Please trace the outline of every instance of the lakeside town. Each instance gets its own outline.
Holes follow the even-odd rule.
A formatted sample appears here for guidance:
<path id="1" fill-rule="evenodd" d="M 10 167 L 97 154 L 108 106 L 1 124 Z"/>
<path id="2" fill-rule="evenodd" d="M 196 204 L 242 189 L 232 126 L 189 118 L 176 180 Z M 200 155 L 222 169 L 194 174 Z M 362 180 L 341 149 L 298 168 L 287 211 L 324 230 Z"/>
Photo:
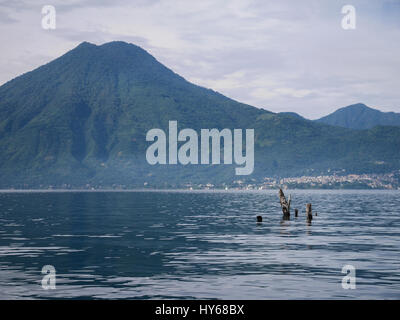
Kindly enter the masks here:
<path id="1" fill-rule="evenodd" d="M 340 174 L 336 173 L 328 175 L 303 176 L 297 177 L 265 177 L 260 180 L 243 178 L 235 180 L 229 183 L 226 182 L 218 184 L 214 183 L 204 183 L 166 184 L 162 185 L 145 182 L 141 186 L 137 185 L 133 186 L 121 184 L 115 184 L 108 186 L 97 184 L 88 184 L 81 186 L 67 184 L 57 185 L 45 185 L 33 186 L 25 184 L 9 188 L 8 190 L 87 190 L 91 191 L 100 190 L 112 190 L 116 191 L 121 190 L 154 190 L 161 189 L 166 190 L 170 189 L 197 190 L 267 190 L 280 188 L 285 189 L 366 189 L 389 190 L 400 190 L 400 170 L 389 173 L 381 174 Z"/>
<path id="2" fill-rule="evenodd" d="M 262 182 L 239 180 L 235 180 L 232 184 L 223 184 L 220 186 L 209 183 L 207 184 L 191 185 L 189 184 L 185 186 L 190 189 L 218 189 L 259 190 L 264 190 L 280 188 L 295 189 L 377 189 L 400 190 L 400 171 L 384 174 L 364 174 L 330 175 L 308 176 L 277 178 L 265 177 Z"/>

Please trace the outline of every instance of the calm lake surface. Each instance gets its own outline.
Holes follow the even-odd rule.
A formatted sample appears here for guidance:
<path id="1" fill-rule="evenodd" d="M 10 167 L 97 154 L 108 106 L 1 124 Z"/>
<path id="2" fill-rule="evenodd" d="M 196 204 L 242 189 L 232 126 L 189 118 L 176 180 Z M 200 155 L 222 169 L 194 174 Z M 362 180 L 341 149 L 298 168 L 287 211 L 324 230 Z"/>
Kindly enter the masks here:
<path id="1" fill-rule="evenodd" d="M 90 298 L 173 299 L 177 298 L 232 299 L 338 299 L 342 298 L 361 299 L 400 299 L 400 191 L 309 191 L 293 190 L 292 208 L 300 208 L 299 217 L 283 222 L 277 191 L 227 192 L 186 192 L 182 191 L 154 192 L 0 192 L 0 299 L 65 298 L 86 299 Z M 41 270 L 44 265 L 53 265 L 57 274 L 56 290 L 44 290 L 41 285 L 42 275 Z M 353 265 L 356 269 L 356 289 L 343 290 L 342 285 L 343 265 Z M 318 214 L 309 226 L 305 218 L 305 205 L 309 201 Z M 262 215 L 264 219 L 260 225 L 256 223 L 256 215 Z"/>

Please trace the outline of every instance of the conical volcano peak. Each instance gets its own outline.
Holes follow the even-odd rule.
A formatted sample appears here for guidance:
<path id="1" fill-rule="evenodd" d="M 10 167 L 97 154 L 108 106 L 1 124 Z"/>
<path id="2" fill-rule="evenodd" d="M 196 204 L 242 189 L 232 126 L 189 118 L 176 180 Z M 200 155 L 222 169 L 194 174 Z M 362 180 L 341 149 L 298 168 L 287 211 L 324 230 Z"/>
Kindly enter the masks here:
<path id="1" fill-rule="evenodd" d="M 114 41 L 108 42 L 98 45 L 91 43 L 87 41 L 83 41 L 85 42 L 82 42 L 73 49 L 70 51 L 79 51 L 83 49 L 94 49 L 105 52 L 110 51 L 115 51 L 113 52 L 119 51 L 119 53 L 126 52 L 128 52 L 133 53 L 133 52 L 150 55 L 148 52 L 139 46 L 134 44 L 123 41 Z"/>
<path id="2" fill-rule="evenodd" d="M 79 86 L 83 85 L 87 86 L 91 83 L 96 83 L 95 87 L 104 87 L 108 82 L 112 81 L 114 87 L 119 80 L 125 82 L 127 87 L 131 88 L 139 82 L 145 83 L 166 82 L 177 81 L 184 85 L 185 80 L 163 65 L 145 50 L 136 45 L 122 41 L 114 41 L 102 44 L 95 44 L 84 41 L 62 56 L 45 65 L 45 68 L 40 68 L 35 71 L 48 71 L 40 77 L 42 80 L 60 83 L 57 79 L 61 78 L 65 78 Z"/>
<path id="3" fill-rule="evenodd" d="M 94 55 L 99 55 L 99 57 L 103 57 L 108 56 L 108 58 L 115 58 L 122 59 L 127 55 L 133 57 L 137 57 L 141 55 L 150 58 L 155 61 L 157 60 L 150 55 L 147 51 L 138 46 L 134 44 L 121 41 L 115 41 L 109 42 L 99 45 L 84 41 L 68 52 L 64 56 L 72 54 L 79 54 L 88 53 Z"/>

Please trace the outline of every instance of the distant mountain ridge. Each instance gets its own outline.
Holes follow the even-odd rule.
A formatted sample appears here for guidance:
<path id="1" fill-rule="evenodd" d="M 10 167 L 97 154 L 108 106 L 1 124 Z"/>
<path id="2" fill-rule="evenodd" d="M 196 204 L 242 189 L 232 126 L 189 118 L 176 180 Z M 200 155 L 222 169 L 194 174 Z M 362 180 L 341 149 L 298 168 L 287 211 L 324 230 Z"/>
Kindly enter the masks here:
<path id="1" fill-rule="evenodd" d="M 369 129 L 379 125 L 380 126 L 400 126 L 400 113 L 388 112 L 383 112 L 369 107 L 362 103 L 358 103 L 345 107 L 341 108 L 330 114 L 314 121 L 326 124 L 348 128 L 353 129 Z"/>
<path id="2" fill-rule="evenodd" d="M 24 74 L 0 86 L 0 188 L 44 188 L 48 186 L 112 186 L 141 187 L 145 186 L 173 188 L 192 183 L 227 183 L 240 179 L 260 180 L 268 176 L 286 176 L 338 171 L 361 173 L 391 172 L 400 168 L 400 128 L 390 127 L 377 127 L 365 132 L 330 126 L 291 115 L 277 114 L 240 103 L 212 90 L 192 84 L 159 62 L 143 49 L 135 45 L 117 41 L 100 45 L 84 42 L 62 56 L 32 71 Z M 177 120 L 179 129 L 191 128 L 199 132 L 202 128 L 255 129 L 255 167 L 253 175 L 240 177 L 234 175 L 234 165 L 159 165 L 151 166 L 146 162 L 145 155 L 147 146 L 146 135 L 149 129 L 160 128 L 167 132 L 169 120 Z"/>

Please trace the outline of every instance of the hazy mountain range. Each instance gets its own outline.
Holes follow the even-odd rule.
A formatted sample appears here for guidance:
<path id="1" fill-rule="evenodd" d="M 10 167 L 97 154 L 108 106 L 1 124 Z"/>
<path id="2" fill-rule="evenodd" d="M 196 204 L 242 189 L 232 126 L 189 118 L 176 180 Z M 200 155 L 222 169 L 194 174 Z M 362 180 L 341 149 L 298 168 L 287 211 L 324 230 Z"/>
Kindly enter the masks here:
<path id="1" fill-rule="evenodd" d="M 203 128 L 255 128 L 255 172 L 250 176 L 240 178 L 259 180 L 272 175 L 285 176 L 337 171 L 374 173 L 387 172 L 400 169 L 400 128 L 392 126 L 378 126 L 368 130 L 354 130 L 342 127 L 360 128 L 397 123 L 385 113 L 381 116 L 370 116 L 374 110 L 362 105 L 350 106 L 316 121 L 307 120 L 291 113 L 277 114 L 237 102 L 214 91 L 194 85 L 161 64 L 153 57 L 140 47 L 122 42 L 113 42 L 98 46 L 85 42 L 57 59 L 0 86 L 0 187 L 38 187 L 70 185 L 75 186 L 95 185 L 108 186 L 116 185 L 141 186 L 145 183 L 152 186 L 173 187 L 192 182 L 228 183 L 238 177 L 234 175 L 234 166 L 164 165 L 149 166 L 145 160 L 145 151 L 149 144 L 145 139 L 147 131 L 153 128 L 161 128 L 167 131 L 169 120 L 178 120 L 179 129 L 191 128 L 199 132 Z M 357 112 L 363 116 L 353 116 Z"/>
<path id="2" fill-rule="evenodd" d="M 400 126 L 400 113 L 388 112 L 382 112 L 378 110 L 368 107 L 365 104 L 360 103 L 341 108 L 330 114 L 315 121 L 327 124 L 332 125 L 355 129 L 368 129 L 380 125 L 396 126 Z"/>
<path id="3" fill-rule="evenodd" d="M 378 126 L 400 126 L 400 113 L 390 112 L 382 112 L 376 109 L 371 108 L 362 103 L 358 103 L 341 108 L 330 114 L 314 121 L 327 124 L 334 126 L 338 126 L 353 129 L 369 129 Z M 286 115 L 305 120 L 305 118 L 294 112 L 280 112 L 281 115 Z"/>

